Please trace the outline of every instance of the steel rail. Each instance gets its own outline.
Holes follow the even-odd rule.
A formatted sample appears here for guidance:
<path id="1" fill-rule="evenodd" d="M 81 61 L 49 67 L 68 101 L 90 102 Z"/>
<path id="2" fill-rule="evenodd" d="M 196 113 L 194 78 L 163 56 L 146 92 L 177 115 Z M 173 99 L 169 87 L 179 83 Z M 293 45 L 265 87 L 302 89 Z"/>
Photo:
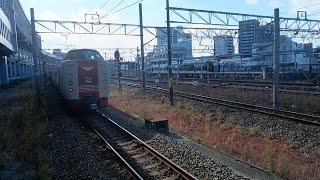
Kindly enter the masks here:
<path id="1" fill-rule="evenodd" d="M 272 91 L 272 88 L 264 88 L 269 85 L 273 85 L 266 82 L 251 82 L 251 85 L 250 82 L 240 81 L 226 81 L 214 80 L 210 80 L 211 82 L 214 81 L 218 81 L 222 83 L 224 83 L 222 82 L 229 84 L 226 86 L 220 86 L 217 84 L 211 84 L 209 85 L 205 83 L 204 86 L 209 86 L 225 88 L 232 89 L 242 89 L 255 90 L 268 91 Z M 315 85 L 311 86 L 311 84 L 308 86 L 302 86 L 305 84 L 296 84 L 298 85 L 292 84 L 288 84 L 288 85 L 280 83 L 280 92 L 286 93 L 299 94 L 316 95 L 320 95 L 320 88 L 316 87 L 320 85 Z M 183 80 L 195 80 L 203 83 L 208 80 L 204 79 L 192 79 L 178 78 L 182 81 L 178 82 L 179 84 L 183 84 L 186 82 Z M 141 80 L 129 78 L 122 78 L 120 79 L 131 81 L 141 81 Z M 146 82 L 153 83 L 155 84 L 154 79 L 147 79 Z M 165 80 L 160 82 L 164 83 L 167 83 L 166 79 Z M 308 90 L 302 90 L 304 89 L 310 89 Z M 264 87 L 258 87 L 260 86 L 264 86 Z M 290 88 L 292 89 L 287 89 Z"/>
<path id="2" fill-rule="evenodd" d="M 217 98 L 200 95 L 188 93 L 184 92 L 174 91 L 174 94 L 177 96 L 208 103 L 216 104 L 230 107 L 245 110 L 262 114 L 270 115 L 271 116 L 283 118 L 296 122 L 311 125 L 320 126 L 320 117 L 318 116 L 306 114 L 283 110 L 267 107 L 249 104 L 234 101 L 221 99 Z M 165 92 L 166 94 L 169 90 L 158 87 L 155 87 L 147 86 L 146 89 L 147 90 Z M 131 83 L 126 85 L 131 86 L 136 88 L 140 88 L 140 85 Z"/>
<path id="3" fill-rule="evenodd" d="M 116 157 L 116 158 L 120 160 L 120 161 L 125 167 L 128 171 L 128 172 L 133 178 L 143 180 L 143 179 L 135 170 L 115 149 L 97 130 L 88 123 L 87 124 L 91 129 L 99 138 L 99 139 L 103 141 L 103 143 L 107 145 L 107 146 L 113 153 Z"/>
<path id="4" fill-rule="evenodd" d="M 145 143 L 134 135 L 125 129 L 101 112 L 102 111 L 96 110 L 96 112 L 104 118 L 106 119 L 114 125 L 119 129 L 136 141 L 140 143 L 146 150 L 152 154 L 169 167 L 183 178 L 186 179 L 191 180 L 198 179 L 192 175 L 173 162 L 158 152 L 150 146 Z"/>

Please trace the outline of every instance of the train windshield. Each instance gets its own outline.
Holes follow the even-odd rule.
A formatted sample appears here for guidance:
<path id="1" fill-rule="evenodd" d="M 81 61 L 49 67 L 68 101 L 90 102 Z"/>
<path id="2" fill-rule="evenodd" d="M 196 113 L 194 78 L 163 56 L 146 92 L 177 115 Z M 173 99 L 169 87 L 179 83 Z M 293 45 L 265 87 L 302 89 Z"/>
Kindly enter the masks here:
<path id="1" fill-rule="evenodd" d="M 95 60 L 104 60 L 102 56 L 101 56 L 99 52 L 93 51 L 86 51 L 88 52 L 83 52 L 84 56 L 85 54 L 86 59 Z"/>
<path id="2" fill-rule="evenodd" d="M 69 60 L 104 60 L 104 59 L 100 54 L 98 51 L 92 50 L 73 50 L 68 52 L 66 58 L 64 59 Z"/>

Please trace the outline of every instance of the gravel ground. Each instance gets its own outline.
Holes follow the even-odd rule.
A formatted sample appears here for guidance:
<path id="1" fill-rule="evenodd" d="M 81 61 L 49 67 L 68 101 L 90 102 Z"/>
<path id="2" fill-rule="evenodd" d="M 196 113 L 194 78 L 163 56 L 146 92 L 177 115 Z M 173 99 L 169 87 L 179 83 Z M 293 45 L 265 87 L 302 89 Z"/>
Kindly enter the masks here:
<path id="1" fill-rule="evenodd" d="M 106 115 L 123 127 L 131 132 L 139 138 L 146 142 L 165 156 L 172 160 L 179 165 L 200 179 L 246 179 L 241 176 L 234 173 L 231 169 L 224 165 L 218 163 L 209 157 L 203 154 L 199 151 L 184 143 L 176 141 L 168 136 L 152 131 L 145 129 L 142 124 L 140 124 L 136 121 L 126 116 L 120 111 L 110 107 L 104 110 L 103 110 Z"/>
<path id="2" fill-rule="evenodd" d="M 96 137 L 91 132 L 87 127 L 84 122 L 75 117 L 70 117 L 66 115 L 61 105 L 61 101 L 56 94 L 55 90 L 51 86 L 48 98 L 48 109 L 49 121 L 48 128 L 45 135 L 47 136 L 46 154 L 53 171 L 53 179 L 126 179 L 126 173 L 122 167 L 116 162 L 112 154 L 107 150 L 100 147 Z"/>

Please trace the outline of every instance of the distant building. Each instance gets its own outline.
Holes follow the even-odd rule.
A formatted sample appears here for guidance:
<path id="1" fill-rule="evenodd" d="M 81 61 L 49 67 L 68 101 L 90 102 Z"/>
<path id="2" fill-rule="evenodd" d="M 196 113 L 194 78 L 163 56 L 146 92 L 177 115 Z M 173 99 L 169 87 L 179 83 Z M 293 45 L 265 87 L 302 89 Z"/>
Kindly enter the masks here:
<path id="1" fill-rule="evenodd" d="M 230 55 L 234 54 L 234 53 L 233 36 L 217 36 L 213 38 L 214 42 L 214 55 L 217 56 Z"/>
<path id="2" fill-rule="evenodd" d="M 156 30 L 157 42 L 157 46 L 159 46 L 166 45 L 168 41 L 167 32 L 167 28 L 159 28 Z"/>
<path id="3" fill-rule="evenodd" d="M 184 39 L 184 34 L 183 27 L 181 26 L 176 27 L 178 28 L 173 29 L 172 34 L 172 42 L 173 44 L 176 43 L 180 42 L 184 40 L 183 37 Z"/>
<path id="4" fill-rule="evenodd" d="M 180 56 L 183 57 L 188 58 L 192 58 L 192 37 L 190 33 L 185 33 L 182 26 L 178 26 L 171 31 L 171 44 L 174 52 L 176 50 L 184 51 L 187 54 Z M 156 49 L 162 48 L 166 48 L 167 47 L 168 39 L 167 32 L 167 28 L 158 28 L 156 32 L 157 38 L 157 47 Z"/>
<path id="5" fill-rule="evenodd" d="M 62 58 L 62 53 L 61 49 L 53 49 L 53 50 L 52 54 L 56 56 L 57 58 L 57 59 L 61 60 Z"/>
<path id="6" fill-rule="evenodd" d="M 280 65 L 285 68 L 286 67 L 295 68 L 291 70 L 301 69 L 302 65 L 308 64 L 309 54 L 311 55 L 312 44 L 298 44 L 292 41 L 292 39 L 286 36 L 282 35 L 281 37 L 280 35 L 280 50 L 281 52 L 285 52 L 287 51 L 289 53 L 281 53 L 280 56 Z M 252 65 L 255 66 L 272 66 L 273 64 L 273 42 L 271 41 L 272 42 L 257 43 L 253 45 L 253 57 L 252 55 L 253 60 Z M 306 52 L 298 52 L 298 51 L 294 53 L 295 50 L 307 50 Z M 307 52 L 310 50 L 310 53 Z"/>
<path id="7" fill-rule="evenodd" d="M 265 25 L 262 25 L 258 27 L 257 32 L 257 38 L 255 43 L 262 43 L 273 42 L 274 40 L 273 32 L 274 30 L 274 24 L 269 24 Z"/>
<path id="8" fill-rule="evenodd" d="M 171 35 L 172 60 L 172 64 L 178 64 L 182 63 L 183 60 L 187 60 L 192 59 L 192 35 L 189 33 L 184 32 L 183 27 L 179 26 L 175 28 L 172 28 Z M 167 47 L 168 41 L 167 28 L 158 28 L 156 32 L 157 38 L 157 45 L 154 47 L 153 52 L 148 54 L 146 59 L 148 65 L 147 69 L 152 71 L 157 70 L 166 71 L 167 69 L 168 58 L 167 55 Z"/>
<path id="9" fill-rule="evenodd" d="M 239 24 L 239 32 L 238 36 L 239 40 L 239 53 L 242 54 L 249 54 L 247 55 L 243 55 L 246 57 L 251 57 L 252 50 L 253 48 L 253 44 L 258 42 L 258 37 L 259 21 L 257 20 L 247 20 L 243 21 L 240 21 Z"/>

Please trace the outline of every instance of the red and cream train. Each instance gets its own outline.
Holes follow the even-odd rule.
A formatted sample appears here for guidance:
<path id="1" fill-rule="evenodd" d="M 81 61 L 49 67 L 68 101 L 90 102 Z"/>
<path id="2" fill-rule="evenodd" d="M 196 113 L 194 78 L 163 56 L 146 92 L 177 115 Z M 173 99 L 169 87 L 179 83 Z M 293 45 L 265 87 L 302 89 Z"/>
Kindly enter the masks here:
<path id="1" fill-rule="evenodd" d="M 90 49 L 78 49 L 69 51 L 66 56 L 64 61 L 53 68 L 51 72 L 51 77 L 54 83 L 58 88 L 66 103 L 68 109 L 75 111 L 86 111 L 93 110 L 99 108 L 103 108 L 107 107 L 108 103 L 108 98 L 110 91 L 110 70 L 108 62 L 104 60 L 98 51 Z"/>

